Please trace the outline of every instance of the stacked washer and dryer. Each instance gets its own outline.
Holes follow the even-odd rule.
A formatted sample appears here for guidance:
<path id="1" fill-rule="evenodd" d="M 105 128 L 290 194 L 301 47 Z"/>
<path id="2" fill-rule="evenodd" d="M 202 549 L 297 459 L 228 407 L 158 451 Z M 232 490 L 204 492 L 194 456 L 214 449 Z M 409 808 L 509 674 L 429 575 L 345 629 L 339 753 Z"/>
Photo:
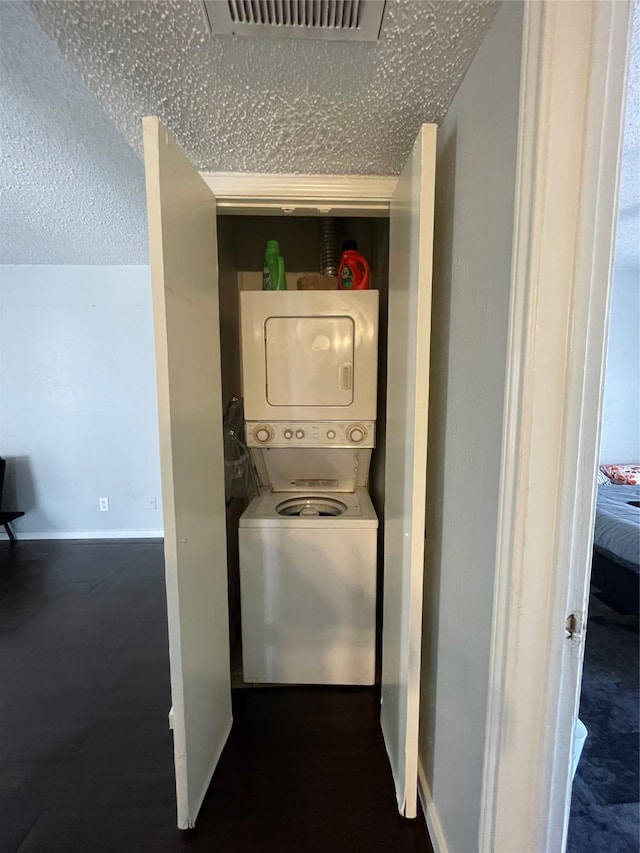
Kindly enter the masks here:
<path id="1" fill-rule="evenodd" d="M 274 291 L 241 293 L 241 337 L 246 436 L 262 489 L 239 520 L 240 583 L 244 681 L 257 683 L 371 685 L 375 678 L 376 568 L 378 520 L 367 490 L 371 454 L 375 444 L 377 383 L 378 291 Z"/>

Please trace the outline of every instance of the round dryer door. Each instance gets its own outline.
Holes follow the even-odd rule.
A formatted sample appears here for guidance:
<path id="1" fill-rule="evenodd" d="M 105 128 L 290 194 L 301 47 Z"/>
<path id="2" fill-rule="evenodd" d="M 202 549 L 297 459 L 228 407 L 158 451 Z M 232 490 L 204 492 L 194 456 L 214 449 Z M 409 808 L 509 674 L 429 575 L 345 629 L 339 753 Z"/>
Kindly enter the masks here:
<path id="1" fill-rule="evenodd" d="M 302 497 L 299 496 L 285 500 L 278 504 L 276 508 L 278 513 L 283 516 L 304 518 L 307 517 L 334 517 L 343 514 L 347 507 L 344 503 L 336 499 L 326 497 L 314 496 L 308 496 Z"/>

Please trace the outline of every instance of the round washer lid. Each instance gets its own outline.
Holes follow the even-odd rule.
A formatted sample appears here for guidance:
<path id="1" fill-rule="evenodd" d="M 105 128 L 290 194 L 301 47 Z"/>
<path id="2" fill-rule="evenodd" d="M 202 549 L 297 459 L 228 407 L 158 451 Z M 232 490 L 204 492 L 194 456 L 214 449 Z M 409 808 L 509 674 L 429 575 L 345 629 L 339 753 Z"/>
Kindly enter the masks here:
<path id="1" fill-rule="evenodd" d="M 280 502 L 276 507 L 277 512 L 283 516 L 304 518 L 309 517 L 335 517 L 343 514 L 347 508 L 346 504 L 336 499 L 327 497 L 311 495 L 312 496 L 297 496 Z"/>

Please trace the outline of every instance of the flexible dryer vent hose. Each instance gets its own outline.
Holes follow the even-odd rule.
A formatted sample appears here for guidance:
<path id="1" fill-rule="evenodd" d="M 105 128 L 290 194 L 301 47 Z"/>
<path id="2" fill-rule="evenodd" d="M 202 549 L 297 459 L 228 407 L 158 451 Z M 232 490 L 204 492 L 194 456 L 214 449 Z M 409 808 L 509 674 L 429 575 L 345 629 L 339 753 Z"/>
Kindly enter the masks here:
<path id="1" fill-rule="evenodd" d="M 338 256 L 337 245 L 336 222 L 335 218 L 331 217 L 323 217 L 321 220 L 321 241 L 320 272 L 324 275 L 338 276 L 338 267 L 337 260 Z"/>

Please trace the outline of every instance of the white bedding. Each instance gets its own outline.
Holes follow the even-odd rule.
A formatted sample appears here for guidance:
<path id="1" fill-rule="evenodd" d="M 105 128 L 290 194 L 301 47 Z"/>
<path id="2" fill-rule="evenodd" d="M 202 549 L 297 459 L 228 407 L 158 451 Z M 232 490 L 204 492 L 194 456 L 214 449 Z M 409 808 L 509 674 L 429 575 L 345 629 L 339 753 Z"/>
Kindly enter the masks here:
<path id="1" fill-rule="evenodd" d="M 609 552 L 634 566 L 637 572 L 640 573 L 640 508 L 629 505 L 629 501 L 640 502 L 640 486 L 616 485 L 603 485 L 598 487 L 594 541 L 596 546 Z"/>

